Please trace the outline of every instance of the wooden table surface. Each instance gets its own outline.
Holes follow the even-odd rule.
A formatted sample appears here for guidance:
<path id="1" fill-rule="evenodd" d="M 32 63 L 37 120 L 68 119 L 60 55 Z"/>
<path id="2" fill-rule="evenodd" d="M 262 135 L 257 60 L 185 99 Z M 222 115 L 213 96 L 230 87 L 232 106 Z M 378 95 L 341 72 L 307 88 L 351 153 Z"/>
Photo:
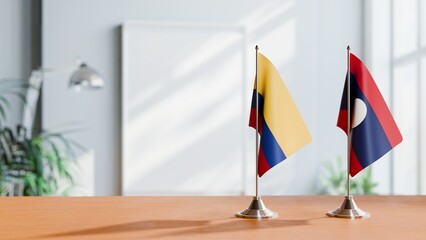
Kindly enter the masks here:
<path id="1" fill-rule="evenodd" d="M 355 199 L 359 207 L 371 213 L 371 218 L 354 220 L 326 217 L 325 212 L 340 206 L 343 196 L 280 196 L 278 197 L 263 197 L 265 204 L 271 209 L 279 213 L 279 217 L 271 220 L 256 220 L 240 219 L 233 216 L 236 212 L 247 207 L 252 197 L 4 197 L 0 198 L 0 239 L 153 239 L 158 238 L 181 239 L 357 239 L 426 239 L 426 196 L 356 196 Z"/>

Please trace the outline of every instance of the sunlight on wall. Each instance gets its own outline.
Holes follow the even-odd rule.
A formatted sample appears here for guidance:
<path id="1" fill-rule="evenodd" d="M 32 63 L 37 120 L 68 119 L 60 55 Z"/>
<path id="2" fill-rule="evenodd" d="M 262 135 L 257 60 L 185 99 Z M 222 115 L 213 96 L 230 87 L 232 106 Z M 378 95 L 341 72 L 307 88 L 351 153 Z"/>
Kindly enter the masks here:
<path id="1" fill-rule="evenodd" d="M 395 0 L 394 3 L 395 25 L 394 36 L 395 39 L 394 44 L 394 57 L 399 57 L 412 52 L 416 50 L 417 42 L 417 21 L 416 0 Z"/>
<path id="2" fill-rule="evenodd" d="M 271 60 L 283 77 L 313 136 L 313 142 L 273 169 L 261 179 L 261 194 L 314 194 L 322 162 L 345 152 L 344 136 L 335 126 L 345 66 L 345 49 L 348 43 L 361 53 L 363 49 L 364 5 L 371 1 L 347 0 L 290 0 L 206 1 L 201 4 L 195 0 L 172 1 L 162 4 L 144 0 L 137 1 L 129 0 L 106 2 L 93 22 L 93 10 L 99 7 L 99 0 L 84 3 L 80 0 L 65 4 L 47 0 L 45 7 L 51 10 L 43 12 L 44 45 L 43 54 L 46 64 L 65 61 L 81 53 L 110 79 L 105 89 L 97 97 L 68 97 L 64 89 L 66 81 L 52 81 L 43 97 L 44 123 L 48 126 L 74 116 L 96 126 L 96 130 L 77 137 L 78 141 L 96 149 L 96 194 L 117 194 L 122 189 L 122 194 L 252 194 L 254 181 L 254 132 L 246 125 L 254 77 L 254 45 L 259 44 L 261 52 Z M 126 20 L 150 22 L 141 29 L 121 27 Z M 127 29 L 137 40 L 118 38 Z M 85 42 L 75 36 L 87 36 Z M 81 13 L 77 19 L 72 17 L 75 12 Z M 69 111 L 63 112 L 63 106 L 69 106 Z M 131 47 L 122 49 L 120 43 Z M 66 97 L 58 99 L 57 92 Z M 120 109 L 126 114 L 118 117 Z M 122 140 L 118 133 L 124 131 Z M 79 107 L 74 101 L 83 103 Z M 119 6 L 127 6 L 117 11 Z M 120 164 L 123 171 L 119 175 Z M 55 114 L 61 111 L 66 115 Z"/>
<path id="3" fill-rule="evenodd" d="M 259 41 L 268 53 L 268 58 L 273 59 L 273 63 L 279 68 L 288 73 L 289 68 L 282 69 L 281 66 L 284 66 L 290 62 L 294 58 L 296 49 L 296 19 L 291 19 L 286 22 L 284 22 L 266 34 L 260 37 Z M 271 46 L 281 46 L 278 48 L 274 48 L 273 52 Z M 290 81 L 288 80 L 284 80 L 285 82 Z"/>
<path id="4" fill-rule="evenodd" d="M 335 82 L 342 83 L 340 72 L 344 72 L 344 47 L 342 51 L 341 59 L 329 53 L 336 43 L 346 47 L 347 39 L 356 38 L 354 46 L 359 46 L 358 29 L 349 30 L 344 22 L 336 22 L 340 15 L 327 8 L 321 10 L 315 0 L 306 0 L 303 5 L 296 1 L 268 1 L 246 9 L 239 19 L 234 19 L 231 24 L 216 23 L 200 27 L 203 23 L 156 22 L 136 28 L 124 27 L 133 38 L 125 38 L 124 60 L 125 92 L 125 123 L 123 171 L 123 195 L 154 194 L 158 195 L 215 194 L 239 194 L 252 195 L 254 191 L 255 165 L 254 130 L 247 126 L 255 71 L 255 55 L 254 46 L 258 43 L 261 52 L 271 60 L 283 78 L 313 135 L 319 127 L 341 134 L 335 126 L 334 116 L 337 112 L 341 89 Z M 343 144 L 324 144 L 316 137 L 313 142 L 268 172 L 261 180 L 261 194 L 314 194 L 319 170 L 324 159 L 329 159 L 329 151 L 335 156 Z M 338 28 L 340 35 L 329 44 L 328 39 L 319 33 L 318 27 L 329 29 L 330 25 Z M 337 91 L 335 95 L 327 93 L 327 100 L 318 101 L 319 92 Z M 326 22 L 316 23 L 322 17 L 326 17 Z M 326 70 L 317 71 L 321 66 Z M 307 4 L 313 9 L 305 9 Z M 332 52 L 340 55 L 340 50 Z M 319 74 L 326 72 L 326 77 Z M 331 142 L 330 137 L 323 137 Z M 331 149 L 323 148 L 330 145 Z"/>
<path id="5" fill-rule="evenodd" d="M 278 18 L 282 17 L 286 13 L 292 8 L 294 7 L 294 0 L 289 0 L 285 1 L 265 1 L 257 7 L 254 11 L 249 14 L 239 22 L 241 25 L 245 25 L 248 29 L 249 32 L 252 32 L 267 25 L 268 22 L 274 22 Z"/>
<path id="6" fill-rule="evenodd" d="M 424 108 L 426 101 L 423 93 L 426 91 L 423 77 L 426 71 L 426 67 L 422 62 L 424 55 L 423 43 L 426 30 L 423 25 L 425 20 L 426 4 L 420 0 L 382 0 L 366 2 L 368 9 L 367 21 L 372 24 L 367 25 L 366 33 L 368 58 L 372 63 L 372 72 L 387 101 L 403 137 L 403 141 L 391 153 L 373 165 L 373 173 L 375 180 L 379 183 L 378 192 L 382 194 L 426 194 L 426 178 L 423 177 L 426 168 L 423 163 L 425 155 L 424 147 L 426 134 L 424 124 L 426 117 Z"/>
<path id="7" fill-rule="evenodd" d="M 217 33 L 210 37 L 203 43 L 199 46 L 188 53 L 190 55 L 180 61 L 174 69 L 172 75 L 172 77 L 176 79 L 187 76 L 192 72 L 198 70 L 196 69 L 205 64 L 212 59 L 217 55 L 222 53 L 227 50 L 230 46 L 237 44 L 241 44 L 241 34 L 236 33 L 232 34 L 228 33 Z"/>
<path id="8" fill-rule="evenodd" d="M 394 162 L 395 166 L 394 173 L 396 181 L 395 182 L 395 194 L 417 194 L 417 171 L 416 171 L 418 155 L 417 146 L 418 122 L 417 110 L 418 106 L 416 90 L 417 90 L 417 67 L 415 63 L 411 63 L 395 68 L 394 93 L 394 115 L 404 139 L 403 140 L 403 144 L 394 149 Z"/>
<path id="9" fill-rule="evenodd" d="M 237 194 L 241 192 L 242 138 L 241 128 L 242 120 L 242 92 L 240 87 L 242 79 L 242 35 L 240 31 L 194 29 L 190 26 L 178 29 L 165 26 L 162 36 L 159 29 L 155 30 L 157 39 L 150 39 L 160 43 L 155 49 L 143 35 L 133 35 L 128 44 L 133 47 L 129 55 L 129 96 L 128 127 L 126 134 L 127 159 L 124 165 L 124 194 L 195 194 L 199 193 L 212 194 Z M 147 43 L 149 50 L 139 46 L 141 41 Z M 146 90 L 150 97 L 140 97 Z M 172 57 L 164 59 L 164 51 Z M 183 47 L 172 50 L 170 45 Z M 142 27 L 142 32 L 151 30 Z M 174 42 L 168 41 L 173 36 Z"/>

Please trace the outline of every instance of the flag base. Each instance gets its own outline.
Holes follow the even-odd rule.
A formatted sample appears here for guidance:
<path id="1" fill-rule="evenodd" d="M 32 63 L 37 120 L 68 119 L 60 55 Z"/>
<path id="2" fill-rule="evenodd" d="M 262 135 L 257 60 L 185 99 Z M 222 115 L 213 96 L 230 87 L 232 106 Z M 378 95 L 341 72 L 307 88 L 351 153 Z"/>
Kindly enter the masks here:
<path id="1" fill-rule="evenodd" d="M 350 196 L 345 196 L 345 198 L 340 208 L 338 208 L 332 211 L 327 212 L 327 215 L 331 217 L 348 218 L 354 219 L 357 218 L 367 218 L 371 215 L 369 213 L 364 211 L 357 207 L 352 195 L 348 195 Z"/>
<path id="2" fill-rule="evenodd" d="M 267 218 L 276 218 L 278 215 L 278 213 L 274 212 L 267 208 L 263 202 L 260 197 L 254 197 L 249 207 L 246 209 L 237 213 L 236 212 L 236 217 L 243 218 L 254 218 L 258 219 Z"/>

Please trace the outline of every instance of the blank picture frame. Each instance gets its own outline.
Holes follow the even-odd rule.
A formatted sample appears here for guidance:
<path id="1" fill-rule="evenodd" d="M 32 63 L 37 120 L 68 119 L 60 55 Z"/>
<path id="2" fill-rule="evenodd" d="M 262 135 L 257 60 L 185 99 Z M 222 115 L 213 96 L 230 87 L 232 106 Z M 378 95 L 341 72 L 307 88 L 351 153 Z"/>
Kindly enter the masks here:
<path id="1" fill-rule="evenodd" d="M 122 195 L 238 195 L 244 192 L 246 148 L 245 131 L 247 127 L 248 117 L 246 59 L 246 36 L 244 27 L 205 23 L 178 23 L 127 21 L 122 26 L 122 69 L 121 104 L 122 189 Z"/>

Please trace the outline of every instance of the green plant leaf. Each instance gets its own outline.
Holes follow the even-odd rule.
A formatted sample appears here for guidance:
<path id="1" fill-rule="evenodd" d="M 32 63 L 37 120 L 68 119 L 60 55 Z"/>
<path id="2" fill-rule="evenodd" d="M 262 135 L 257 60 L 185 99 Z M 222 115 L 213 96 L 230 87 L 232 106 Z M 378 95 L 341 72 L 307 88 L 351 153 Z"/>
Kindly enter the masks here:
<path id="1" fill-rule="evenodd" d="M 59 182 L 66 184 L 60 187 L 73 187 L 75 184 L 75 177 L 73 174 L 73 166 L 78 166 L 71 154 L 75 147 L 68 138 L 59 133 L 54 133 L 45 131 L 43 135 L 39 135 L 28 139 L 22 136 L 15 135 L 10 129 L 0 129 L 0 153 L 5 150 L 9 151 L 11 156 L 19 156 L 20 160 L 14 159 L 6 164 L 0 164 L 0 187 L 4 185 L 2 179 L 4 179 L 2 173 L 4 168 L 9 169 L 19 169 L 20 172 L 26 175 L 22 177 L 24 184 L 24 195 L 55 195 L 59 193 Z M 0 154 L 0 161 L 5 161 L 4 155 Z M 15 144 L 19 144 L 19 147 L 10 147 Z"/>
<path id="2" fill-rule="evenodd" d="M 343 164 L 344 161 L 339 157 L 337 157 L 336 161 L 327 161 L 323 163 L 324 174 L 320 176 L 320 181 L 322 185 L 320 189 L 320 193 L 339 194 L 345 194 L 346 190 L 347 170 Z M 350 182 L 351 194 L 375 194 L 374 190 L 379 185 L 372 181 L 372 170 L 370 167 L 360 173 L 354 178 L 352 178 Z"/>

